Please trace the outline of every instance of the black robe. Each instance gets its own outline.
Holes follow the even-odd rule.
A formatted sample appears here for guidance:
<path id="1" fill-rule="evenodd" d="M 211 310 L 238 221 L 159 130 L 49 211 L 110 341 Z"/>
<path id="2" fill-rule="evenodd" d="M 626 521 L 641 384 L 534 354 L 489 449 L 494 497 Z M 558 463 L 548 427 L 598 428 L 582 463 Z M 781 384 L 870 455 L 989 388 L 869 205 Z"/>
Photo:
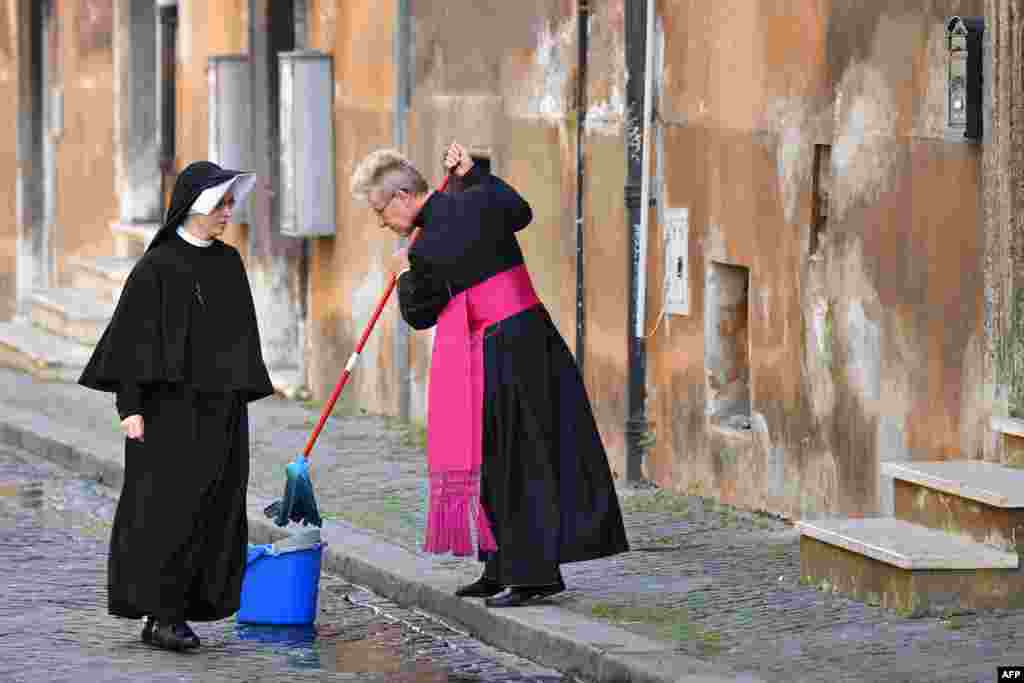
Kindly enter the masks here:
<path id="1" fill-rule="evenodd" d="M 579 371 L 564 341 L 543 306 L 533 307 L 486 328 L 484 345 L 485 391 L 481 496 L 499 547 L 496 553 L 481 552 L 486 576 L 506 586 L 537 586 L 561 581 L 559 564 L 600 558 L 627 551 L 628 544 L 608 461 Z M 417 219 L 422 234 L 409 251 L 410 269 L 398 281 L 399 300 L 403 318 L 417 330 L 435 325 L 438 304 L 502 271 L 524 264 L 515 233 L 530 223 L 533 214 L 525 200 L 501 179 L 474 167 L 463 180 L 464 191 L 431 195 Z"/>
<path id="2" fill-rule="evenodd" d="M 193 165 L 180 176 L 166 223 L 128 277 L 113 316 L 78 382 L 86 387 L 116 393 L 119 416 L 143 415 L 144 442 L 125 438 L 125 477 L 111 535 L 108 574 L 108 607 L 111 614 L 131 618 L 153 615 L 163 619 L 216 620 L 232 615 L 238 608 L 247 547 L 246 495 L 249 463 L 247 403 L 274 393 L 262 356 L 252 295 L 241 257 L 235 248 L 217 240 L 207 247 L 193 246 L 174 232 L 199 192 L 237 174 L 208 164 Z"/>

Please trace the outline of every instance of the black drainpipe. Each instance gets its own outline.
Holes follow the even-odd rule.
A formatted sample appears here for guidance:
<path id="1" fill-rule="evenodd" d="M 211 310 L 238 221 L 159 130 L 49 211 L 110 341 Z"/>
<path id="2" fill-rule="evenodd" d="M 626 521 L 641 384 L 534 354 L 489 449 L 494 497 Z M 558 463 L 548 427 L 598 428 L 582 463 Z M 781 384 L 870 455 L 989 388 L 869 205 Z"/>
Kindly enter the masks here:
<path id="1" fill-rule="evenodd" d="M 584 279 L 584 221 L 583 217 L 584 199 L 584 161 L 583 148 L 585 136 L 586 112 L 586 84 L 589 20 L 588 0 L 577 0 L 578 65 L 576 114 L 577 122 L 576 157 L 577 178 L 576 197 L 576 238 L 577 242 L 576 265 L 577 282 L 576 293 L 576 363 L 582 376 L 584 371 L 585 334 Z"/>
<path id="2" fill-rule="evenodd" d="M 627 183 L 625 187 L 625 200 L 630 228 L 629 272 L 628 380 L 627 391 L 626 452 L 626 480 L 632 482 L 641 481 L 644 452 L 643 437 L 647 430 L 645 385 L 646 367 L 644 340 L 636 334 L 638 309 L 639 279 L 639 261 L 641 214 L 641 192 L 643 161 L 643 106 L 645 73 L 646 7 L 649 0 L 626 0 L 625 42 L 627 77 L 625 134 L 627 158 Z"/>

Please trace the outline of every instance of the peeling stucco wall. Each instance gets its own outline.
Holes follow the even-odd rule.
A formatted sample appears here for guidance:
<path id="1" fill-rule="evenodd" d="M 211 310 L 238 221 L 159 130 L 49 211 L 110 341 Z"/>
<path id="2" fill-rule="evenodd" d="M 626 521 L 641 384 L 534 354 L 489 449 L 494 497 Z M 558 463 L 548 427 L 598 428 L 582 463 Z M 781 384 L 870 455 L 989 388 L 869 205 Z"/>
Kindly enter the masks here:
<path id="1" fill-rule="evenodd" d="M 391 51 L 395 21 L 393 5 L 386 9 L 373 2 L 338 3 L 331 0 L 309 0 L 307 46 L 333 55 L 335 86 L 334 99 L 337 229 L 335 237 L 310 240 L 309 297 L 309 378 L 314 399 L 325 400 L 330 394 L 386 286 L 384 263 L 396 246 L 394 236 L 380 227 L 371 209 L 353 202 L 349 194 L 349 178 L 356 164 L 374 149 L 392 146 L 392 111 L 395 85 Z M 345 409 L 381 414 L 396 414 L 397 392 L 393 339 L 396 301 L 394 295 L 368 340 L 359 363 L 342 396 Z"/>
<path id="2" fill-rule="evenodd" d="M 175 162 L 178 172 L 190 163 L 208 157 L 209 101 L 208 59 L 212 56 L 248 53 L 248 0 L 223 0 L 214 4 L 198 0 L 178 0 L 176 124 L 177 136 L 175 147 L 177 158 Z"/>
<path id="3" fill-rule="evenodd" d="M 665 60 L 662 85 L 664 197 L 667 206 L 688 208 L 690 219 L 691 316 L 670 316 L 649 345 L 651 412 L 658 424 L 658 441 L 648 458 L 647 475 L 659 483 L 798 516 L 870 514 L 892 510 L 891 484 L 879 475 L 881 461 L 977 457 L 985 408 L 977 350 L 982 336 L 982 231 L 978 218 L 978 148 L 945 136 L 944 18 L 952 14 L 980 15 L 980 2 L 908 2 L 897 9 L 866 7 L 854 2 L 810 3 L 762 0 L 724 3 L 709 12 L 678 1 L 658 5 L 665 28 Z M 712 294 L 702 276 L 715 261 L 749 268 L 751 430 L 745 447 L 742 433 L 712 427 L 706 416 L 711 395 L 692 389 L 714 355 L 702 333 Z M 815 145 L 831 145 L 831 179 L 823 246 L 814 257 L 809 254 Z M 650 282 L 661 282 L 659 225 L 651 235 Z M 731 481 L 733 458 L 740 458 L 745 482 Z M 655 287 L 647 309 L 658 311 L 661 296 Z"/>
<path id="4" fill-rule="evenodd" d="M 832 154 L 833 177 L 835 185 L 833 209 L 835 219 L 840 222 L 853 206 L 875 204 L 883 192 L 891 188 L 896 169 L 892 153 L 897 121 L 897 112 L 893 94 L 888 81 L 879 68 L 868 65 L 855 65 L 845 71 L 836 92 L 836 131 Z"/>
<path id="5" fill-rule="evenodd" d="M 982 209 L 986 231 L 985 260 L 985 337 L 979 346 L 982 356 L 976 366 L 984 379 L 983 404 L 991 404 L 993 416 L 1020 415 L 1024 410 L 1024 372 L 1020 363 L 1021 298 L 1024 287 L 1020 279 L 1024 263 L 1024 192 L 1019 181 L 1024 161 L 1024 153 L 1019 142 L 1024 122 L 1024 85 L 1021 78 L 1020 37 L 1024 21 L 1014 2 L 1007 0 L 985 0 L 986 16 L 992 19 L 986 27 L 985 51 L 991 56 L 984 76 L 986 102 L 990 103 L 985 113 L 984 178 Z M 1018 462 L 1017 446 L 1012 446 L 999 434 L 992 432 L 982 443 L 982 458 L 995 462 Z"/>
<path id="6" fill-rule="evenodd" d="M 575 346 L 576 318 L 575 283 L 575 240 L 576 34 L 575 3 L 536 1 L 489 6 L 489 12 L 469 11 L 470 3 L 414 5 L 415 78 L 410 125 L 410 156 L 429 173 L 438 175 L 437 160 L 452 138 L 488 150 L 494 171 L 518 189 L 532 205 L 535 221 L 518 236 L 536 288 L 571 350 Z M 587 342 L 585 376 L 598 424 L 615 472 L 623 473 L 626 291 L 626 238 L 623 193 L 625 166 L 621 143 L 625 86 L 622 0 L 592 6 L 588 63 L 585 213 Z M 419 397 L 426 388 L 431 334 L 413 333 L 413 412 L 425 417 L 425 403 Z"/>

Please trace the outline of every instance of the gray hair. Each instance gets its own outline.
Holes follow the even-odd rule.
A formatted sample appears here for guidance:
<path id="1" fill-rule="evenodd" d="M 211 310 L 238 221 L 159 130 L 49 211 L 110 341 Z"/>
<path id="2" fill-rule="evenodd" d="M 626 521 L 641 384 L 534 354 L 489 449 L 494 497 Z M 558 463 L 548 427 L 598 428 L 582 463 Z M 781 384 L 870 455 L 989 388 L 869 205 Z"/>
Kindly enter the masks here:
<path id="1" fill-rule="evenodd" d="M 350 190 L 354 200 L 366 202 L 370 193 L 393 193 L 401 189 L 416 195 L 427 193 L 429 187 L 422 175 L 401 153 L 393 149 L 382 149 L 371 153 L 359 163 L 351 175 Z"/>

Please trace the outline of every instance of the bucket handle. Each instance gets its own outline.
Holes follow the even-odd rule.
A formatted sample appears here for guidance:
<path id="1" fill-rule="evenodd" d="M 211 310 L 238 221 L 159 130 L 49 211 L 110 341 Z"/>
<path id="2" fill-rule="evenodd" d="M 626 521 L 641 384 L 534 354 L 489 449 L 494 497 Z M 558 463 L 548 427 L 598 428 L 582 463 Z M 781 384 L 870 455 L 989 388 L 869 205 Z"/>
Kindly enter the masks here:
<path id="1" fill-rule="evenodd" d="M 246 563 L 247 566 L 251 565 L 262 557 L 267 556 L 274 557 L 294 552 L 319 549 L 328 545 L 323 541 L 319 541 L 310 546 L 295 548 L 287 548 L 280 550 L 275 550 L 273 544 L 255 545 L 250 545 L 248 549 Z"/>

